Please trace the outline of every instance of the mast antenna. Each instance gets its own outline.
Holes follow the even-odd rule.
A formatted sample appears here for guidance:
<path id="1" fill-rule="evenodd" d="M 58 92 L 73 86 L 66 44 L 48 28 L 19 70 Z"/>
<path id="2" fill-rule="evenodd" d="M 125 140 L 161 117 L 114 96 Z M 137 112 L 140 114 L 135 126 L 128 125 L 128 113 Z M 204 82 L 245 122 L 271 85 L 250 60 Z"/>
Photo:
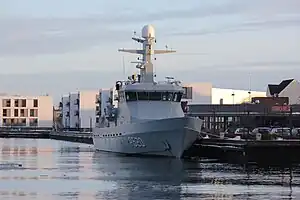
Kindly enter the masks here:
<path id="1" fill-rule="evenodd" d="M 154 81 L 154 73 L 152 60 L 152 56 L 155 54 L 160 54 L 171 53 L 176 52 L 176 51 L 165 49 L 167 50 L 154 50 L 153 46 L 156 42 L 155 34 L 155 30 L 153 26 L 151 25 L 147 25 L 143 27 L 142 32 L 142 37 L 133 36 L 132 39 L 137 42 L 142 44 L 144 48 L 135 50 L 133 49 L 118 49 L 120 50 L 118 51 L 131 53 L 138 54 L 142 55 L 142 59 L 137 59 L 140 61 L 138 62 L 133 62 L 137 64 L 136 68 L 140 69 L 140 82 L 144 82 L 153 83 Z"/>

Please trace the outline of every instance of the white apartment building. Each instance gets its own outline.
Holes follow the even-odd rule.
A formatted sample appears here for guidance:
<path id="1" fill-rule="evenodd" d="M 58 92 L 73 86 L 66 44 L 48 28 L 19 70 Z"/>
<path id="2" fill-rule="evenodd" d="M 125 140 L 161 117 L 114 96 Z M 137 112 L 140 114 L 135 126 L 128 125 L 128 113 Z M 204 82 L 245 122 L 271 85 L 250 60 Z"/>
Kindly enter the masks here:
<path id="1" fill-rule="evenodd" d="M 104 116 L 107 111 L 107 107 L 112 100 L 113 106 L 117 107 L 116 95 L 117 96 L 115 88 L 110 88 L 108 89 L 103 89 L 92 91 L 83 91 L 73 92 L 66 95 L 62 96 L 62 99 L 60 103 L 60 107 L 62 115 L 62 123 L 64 128 L 78 129 L 79 128 L 94 128 L 100 120 L 100 118 Z"/>
<path id="2" fill-rule="evenodd" d="M 0 127 L 7 126 L 15 126 L 38 127 L 53 127 L 53 101 L 52 97 L 48 96 L 28 96 L 10 95 L 2 94 L 0 97 Z"/>
<path id="3" fill-rule="evenodd" d="M 212 84 L 213 83 L 203 83 L 199 82 L 201 83 L 194 83 L 186 84 L 184 85 L 185 91 L 182 98 L 182 101 L 187 101 L 189 105 L 198 104 L 238 104 L 248 102 L 250 102 L 252 97 L 266 97 L 266 92 L 258 91 L 239 90 L 233 89 L 214 88 Z"/>
<path id="4" fill-rule="evenodd" d="M 96 119 L 96 109 L 99 93 L 98 89 L 94 91 L 83 91 L 73 92 L 63 96 L 60 105 L 62 112 L 62 123 L 65 129 L 66 128 L 91 128 L 95 127 Z"/>
<path id="5" fill-rule="evenodd" d="M 99 93 L 96 110 L 97 111 L 96 115 L 96 123 L 99 123 L 101 117 L 107 116 L 108 115 L 107 108 L 109 106 L 112 104 L 115 107 L 119 106 L 117 104 L 116 97 L 117 95 L 115 89 L 111 88 L 109 89 L 101 89 L 99 92 Z"/>

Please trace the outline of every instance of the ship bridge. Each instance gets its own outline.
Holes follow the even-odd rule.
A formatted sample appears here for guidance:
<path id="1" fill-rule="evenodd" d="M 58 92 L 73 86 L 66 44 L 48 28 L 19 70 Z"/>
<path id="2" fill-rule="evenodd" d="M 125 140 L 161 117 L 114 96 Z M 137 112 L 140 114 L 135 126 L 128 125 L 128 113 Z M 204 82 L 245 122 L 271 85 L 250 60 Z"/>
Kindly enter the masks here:
<path id="1" fill-rule="evenodd" d="M 137 101 L 141 100 L 145 101 L 169 101 L 180 102 L 183 94 L 183 88 L 179 86 L 171 84 L 153 84 L 151 83 L 147 84 L 143 83 L 143 84 L 136 83 L 136 84 L 127 85 L 124 89 L 119 91 L 119 96 L 120 102 L 129 101 Z"/>

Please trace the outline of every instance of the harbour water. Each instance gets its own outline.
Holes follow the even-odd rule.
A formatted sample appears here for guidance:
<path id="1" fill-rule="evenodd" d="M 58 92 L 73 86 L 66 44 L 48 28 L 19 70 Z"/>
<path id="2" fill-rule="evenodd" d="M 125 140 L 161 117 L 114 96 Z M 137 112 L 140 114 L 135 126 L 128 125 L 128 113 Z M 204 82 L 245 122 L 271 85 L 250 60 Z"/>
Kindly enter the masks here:
<path id="1" fill-rule="evenodd" d="M 143 157 L 129 157 L 108 153 L 94 152 L 91 145 L 43 139 L 0 139 L 0 199 L 41 199 L 45 200 L 72 199 L 82 200 L 107 199 L 128 199 L 132 200 L 147 199 L 212 199 L 226 200 L 231 199 L 300 199 L 300 167 L 279 169 L 261 169 L 254 167 L 250 169 L 240 165 L 235 165 L 211 163 L 201 163 L 174 159 Z"/>

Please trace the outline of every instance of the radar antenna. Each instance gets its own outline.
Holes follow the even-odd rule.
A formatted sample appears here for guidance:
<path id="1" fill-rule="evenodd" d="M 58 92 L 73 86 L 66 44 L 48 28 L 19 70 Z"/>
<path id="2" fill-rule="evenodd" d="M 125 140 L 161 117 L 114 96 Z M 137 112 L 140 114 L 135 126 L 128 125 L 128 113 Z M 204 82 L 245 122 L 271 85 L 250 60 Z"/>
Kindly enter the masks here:
<path id="1" fill-rule="evenodd" d="M 154 81 L 154 76 L 152 59 L 152 55 L 157 54 L 173 53 L 177 51 L 172 50 L 168 50 L 166 47 L 166 50 L 154 50 L 153 46 L 156 41 L 155 34 L 155 30 L 153 26 L 151 25 L 147 25 L 143 27 L 142 32 L 142 37 L 137 37 L 135 34 L 132 38 L 133 40 L 137 42 L 142 43 L 143 47 L 142 49 L 135 49 L 137 50 L 131 49 L 118 49 L 120 50 L 118 51 L 131 53 L 138 54 L 142 55 L 142 59 L 137 59 L 140 61 L 138 62 L 131 62 L 133 63 L 137 63 L 136 67 L 141 70 L 140 71 L 140 82 L 149 82 L 153 83 Z"/>

